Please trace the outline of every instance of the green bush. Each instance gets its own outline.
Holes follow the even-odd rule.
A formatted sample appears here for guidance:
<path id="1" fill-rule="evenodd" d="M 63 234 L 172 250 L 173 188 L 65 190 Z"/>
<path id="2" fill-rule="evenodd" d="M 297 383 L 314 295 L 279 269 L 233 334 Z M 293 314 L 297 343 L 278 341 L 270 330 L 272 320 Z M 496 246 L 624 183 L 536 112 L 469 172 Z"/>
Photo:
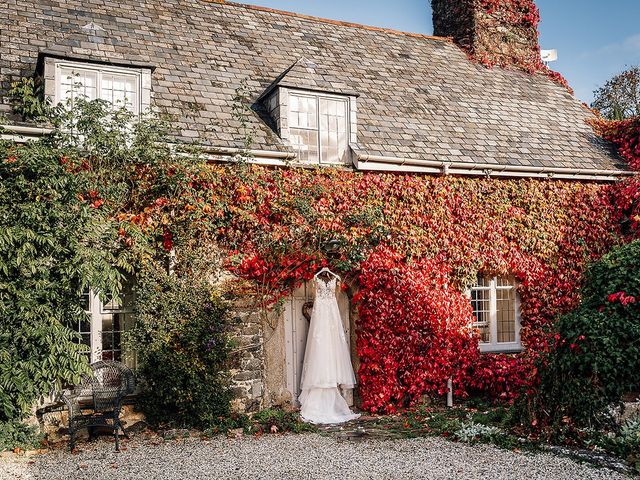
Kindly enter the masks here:
<path id="1" fill-rule="evenodd" d="M 0 452 L 7 451 L 11 451 L 17 448 L 25 450 L 31 449 L 39 447 L 42 439 L 42 435 L 38 433 L 36 428 L 26 425 L 19 421 L 0 422 Z"/>
<path id="2" fill-rule="evenodd" d="M 226 303 L 213 292 L 205 273 L 178 266 L 174 274 L 169 274 L 159 264 L 147 263 L 139 272 L 135 289 L 135 306 L 136 324 L 126 339 L 131 348 L 137 352 L 137 363 L 141 389 L 138 402 L 149 423 L 154 426 L 192 427 L 205 429 L 221 422 L 228 416 L 231 397 L 227 375 L 228 367 L 230 315 Z"/>
<path id="3" fill-rule="evenodd" d="M 10 94 L 15 112 L 24 118 L 40 121 L 53 128 L 52 133 L 26 143 L 0 140 L 0 319 L 0 422 L 27 416 L 36 400 L 67 383 L 75 383 L 89 366 L 75 329 L 86 316 L 81 307 L 80 294 L 89 286 L 106 297 L 119 295 L 125 277 L 132 274 L 134 259 L 151 256 L 162 244 L 163 223 L 157 230 L 128 221 L 131 212 L 140 212 L 158 199 L 180 197 L 190 170 L 199 163 L 188 155 L 174 155 L 167 144 L 166 124 L 152 114 L 137 117 L 124 108 L 114 110 L 110 104 L 101 100 L 89 101 L 77 97 L 70 103 L 51 106 L 44 102 L 41 85 L 32 78 L 12 84 Z M 181 232 L 174 224 L 172 232 L 177 237 Z"/>
<path id="4" fill-rule="evenodd" d="M 586 273 L 581 304 L 576 310 L 559 319 L 555 339 L 556 347 L 546 360 L 547 364 L 541 375 L 541 389 L 533 403 L 538 412 L 545 412 L 548 416 L 545 420 L 557 427 L 575 426 L 582 427 L 598 427 L 612 422 L 613 407 L 620 404 L 622 395 L 627 392 L 640 390 L 640 275 L 640 240 L 618 247 L 590 267 Z"/>

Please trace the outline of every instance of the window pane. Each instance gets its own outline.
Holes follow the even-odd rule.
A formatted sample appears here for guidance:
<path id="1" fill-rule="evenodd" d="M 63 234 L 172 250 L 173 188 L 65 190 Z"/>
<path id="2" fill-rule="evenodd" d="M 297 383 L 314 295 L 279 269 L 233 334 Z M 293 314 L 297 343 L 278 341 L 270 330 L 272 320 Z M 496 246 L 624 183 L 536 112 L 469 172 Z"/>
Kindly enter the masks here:
<path id="1" fill-rule="evenodd" d="M 89 312 L 85 312 L 87 313 L 86 317 L 79 320 L 74 326 L 75 331 L 80 334 L 80 338 L 79 343 L 88 347 L 83 354 L 87 357 L 90 362 L 91 358 L 91 354 L 90 350 L 91 342 L 91 329 L 90 316 Z M 87 307 L 85 311 L 89 309 L 88 301 L 87 297 Z M 82 300 L 84 303 L 84 293 Z M 88 291 L 87 296 L 88 298 Z"/>
<path id="2" fill-rule="evenodd" d="M 318 162 L 318 131 L 290 128 L 290 139 L 291 143 L 297 151 L 298 155 L 298 160 L 302 162 Z"/>
<path id="3" fill-rule="evenodd" d="M 474 326 L 479 329 L 481 337 L 481 342 L 486 343 L 490 342 L 490 330 L 489 326 L 490 318 L 490 290 L 482 287 L 473 287 L 471 291 L 471 300 L 473 312 L 475 319 Z"/>
<path id="4" fill-rule="evenodd" d="M 61 101 L 72 101 L 76 98 L 84 98 L 89 101 L 98 98 L 105 100 L 117 108 L 126 107 L 134 113 L 138 113 L 138 77 L 134 75 L 104 71 L 97 68 L 60 67 L 60 91 L 58 95 Z"/>
<path id="5" fill-rule="evenodd" d="M 75 98 L 83 98 L 89 101 L 96 99 L 97 91 L 97 78 L 98 74 L 96 71 L 73 68 L 61 68 L 60 74 L 61 82 L 60 101 L 72 100 L 72 103 Z"/>
<path id="6" fill-rule="evenodd" d="M 498 279 L 498 287 L 496 291 L 497 325 L 497 342 L 501 343 L 516 342 L 516 337 L 515 333 L 516 325 L 516 319 L 515 286 L 510 286 L 504 287 L 499 285 L 509 285 L 509 281 Z"/>
<path id="7" fill-rule="evenodd" d="M 90 310 L 90 297 L 89 288 L 85 289 L 81 295 L 81 307 L 85 312 L 89 312 Z"/>
<path id="8" fill-rule="evenodd" d="M 317 114 L 317 98 L 308 96 L 296 95 L 289 95 L 289 110 L 290 142 L 297 151 L 299 161 L 303 162 L 316 163 L 319 161 L 318 143 L 319 139 L 318 133 Z"/>
<path id="9" fill-rule="evenodd" d="M 339 100 L 327 98 L 319 98 L 320 112 L 320 138 L 321 162 L 331 163 L 346 162 L 347 146 L 347 102 L 344 100 Z"/>
<path id="10" fill-rule="evenodd" d="M 102 73 L 101 92 L 100 97 L 110 103 L 116 108 L 125 107 L 137 114 L 137 82 L 134 76 L 123 74 L 116 74 Z"/>
<path id="11" fill-rule="evenodd" d="M 120 310 L 122 307 L 122 299 L 118 297 L 115 297 L 109 296 L 104 304 L 102 308 L 103 311 L 109 311 Z"/>
<path id="12" fill-rule="evenodd" d="M 125 324 L 131 324 L 131 314 L 119 313 L 107 314 L 102 316 L 102 360 L 120 360 L 122 356 L 122 333 L 125 329 Z"/>
<path id="13" fill-rule="evenodd" d="M 290 112 L 289 125 L 294 128 L 317 129 L 317 107 L 316 98 L 304 96 L 290 95 Z"/>
<path id="14" fill-rule="evenodd" d="M 515 279 L 512 277 L 501 277 L 496 279 L 496 284 L 497 288 L 504 287 L 508 288 L 515 287 Z"/>
<path id="15" fill-rule="evenodd" d="M 84 319 L 79 322 L 79 332 L 82 333 L 90 333 L 91 329 L 91 325 L 89 317 L 88 319 Z"/>

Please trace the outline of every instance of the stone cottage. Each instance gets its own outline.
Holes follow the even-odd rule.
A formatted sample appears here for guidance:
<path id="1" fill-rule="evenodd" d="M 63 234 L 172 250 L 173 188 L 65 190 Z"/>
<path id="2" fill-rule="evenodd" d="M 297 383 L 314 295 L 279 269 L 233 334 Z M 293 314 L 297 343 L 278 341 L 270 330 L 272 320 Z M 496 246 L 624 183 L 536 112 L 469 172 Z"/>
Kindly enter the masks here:
<path id="1" fill-rule="evenodd" d="M 0 7 L 0 114 L 7 115 L 3 137 L 25 139 L 42 131 L 13 119 L 7 92 L 12 81 L 33 75 L 44 79 L 44 95 L 56 103 L 78 93 L 124 105 L 137 114 L 150 108 L 173 116 L 176 142 L 200 142 L 213 160 L 226 161 L 244 150 L 244 129 L 232 113 L 235 90 L 245 83 L 251 100 L 252 162 L 269 165 L 296 164 L 330 166 L 349 170 L 471 177 L 552 179 L 558 181 L 613 182 L 628 174 L 621 162 L 600 142 L 586 122 L 593 114 L 564 88 L 546 75 L 522 71 L 540 63 L 536 26 L 513 25 L 500 10 L 489 14 L 477 1 L 433 0 L 435 37 L 341 22 L 224 1 L 189 0 L 123 1 L 99 0 L 5 0 Z M 241 344 L 248 347 L 234 380 L 241 407 L 249 410 L 296 398 L 308 324 L 303 311 L 314 293 L 305 285 L 293 293 L 275 330 L 269 329 L 250 311 L 242 312 Z M 492 278 L 477 286 L 473 299 L 482 333 L 482 351 L 514 352 L 521 349 L 516 288 L 509 280 Z M 78 329 L 92 349 L 92 360 L 121 357 L 121 349 L 115 336 L 134 321 L 124 305 L 102 305 L 97 297 L 89 295 L 85 302 L 92 321 Z M 348 296 L 342 292 L 340 302 L 345 329 L 353 335 L 353 313 Z M 509 67 L 488 69 L 473 59 Z M 505 296 L 500 308 L 495 300 L 498 294 Z"/>

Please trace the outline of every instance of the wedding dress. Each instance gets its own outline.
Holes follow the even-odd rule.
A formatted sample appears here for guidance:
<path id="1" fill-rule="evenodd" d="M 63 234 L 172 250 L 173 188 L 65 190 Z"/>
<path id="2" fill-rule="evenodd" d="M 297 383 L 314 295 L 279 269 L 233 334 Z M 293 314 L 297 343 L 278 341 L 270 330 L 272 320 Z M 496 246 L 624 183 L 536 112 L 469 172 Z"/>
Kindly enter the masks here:
<path id="1" fill-rule="evenodd" d="M 344 422 L 360 417 L 350 410 L 338 387 L 353 388 L 355 384 L 355 378 L 351 362 L 350 354 L 342 323 L 335 292 L 337 284 L 337 276 L 333 276 L 330 280 L 325 282 L 316 275 L 314 281 L 316 288 L 316 295 L 310 322 L 301 380 L 301 393 L 299 399 L 301 406 L 301 415 L 304 420 L 312 423 L 331 424 Z"/>

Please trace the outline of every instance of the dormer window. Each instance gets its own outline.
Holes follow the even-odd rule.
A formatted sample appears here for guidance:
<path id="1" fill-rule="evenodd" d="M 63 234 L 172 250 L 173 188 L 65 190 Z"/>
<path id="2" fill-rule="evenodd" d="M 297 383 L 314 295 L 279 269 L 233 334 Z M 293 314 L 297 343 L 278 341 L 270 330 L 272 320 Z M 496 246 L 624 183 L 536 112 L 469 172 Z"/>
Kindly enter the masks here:
<path id="1" fill-rule="evenodd" d="M 291 144 L 297 151 L 299 161 L 305 163 L 336 164 L 343 164 L 349 161 L 348 152 L 349 130 L 349 99 L 327 95 L 290 92 L 288 117 L 289 123 L 289 140 Z"/>
<path id="2" fill-rule="evenodd" d="M 146 111 L 150 108 L 151 98 L 151 75 L 154 67 L 150 65 L 106 65 L 77 59 L 61 58 L 44 53 L 41 57 L 45 83 L 45 97 L 53 103 L 68 102 L 73 103 L 76 98 L 83 98 L 89 101 L 101 99 L 109 103 L 116 109 L 124 107 L 136 115 Z"/>
<path id="3" fill-rule="evenodd" d="M 102 99 L 112 104 L 114 108 L 124 107 L 137 115 L 140 111 L 140 73 L 127 71 L 128 69 L 93 65 L 61 62 L 56 64 L 55 69 L 56 88 L 55 101 L 60 102 L 72 101 L 76 98 L 82 97 L 88 100 Z"/>

